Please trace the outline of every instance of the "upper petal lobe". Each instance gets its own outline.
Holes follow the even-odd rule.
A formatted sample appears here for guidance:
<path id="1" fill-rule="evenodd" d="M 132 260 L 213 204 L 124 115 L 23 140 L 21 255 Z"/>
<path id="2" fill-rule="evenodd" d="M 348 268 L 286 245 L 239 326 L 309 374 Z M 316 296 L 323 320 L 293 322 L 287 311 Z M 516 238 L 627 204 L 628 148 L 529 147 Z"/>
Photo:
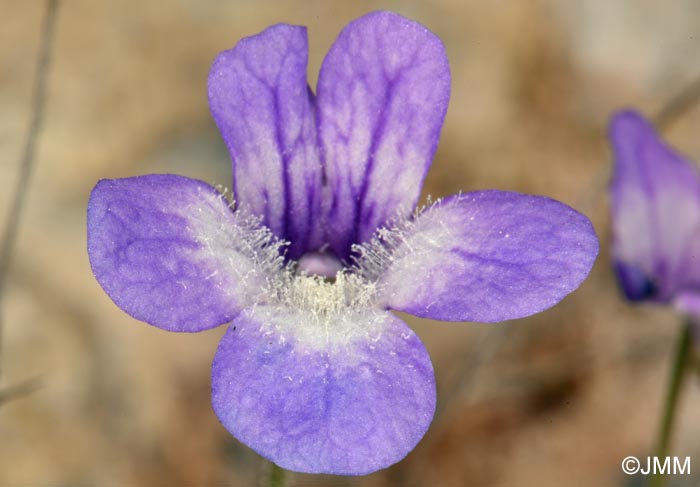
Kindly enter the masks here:
<path id="1" fill-rule="evenodd" d="M 598 241 L 590 221 L 586 217 L 560 202 L 544 197 L 489 190 L 453 196 L 440 201 L 423 212 L 396 237 L 385 268 L 378 277 L 381 303 L 390 308 L 433 319 L 456 321 L 494 322 L 524 317 L 551 307 L 580 285 L 588 274 L 598 252 Z"/>
<path id="2" fill-rule="evenodd" d="M 308 50 L 306 28 L 280 24 L 269 28 L 255 36 L 243 39 L 232 49 L 221 53 L 214 62 L 209 75 L 208 88 L 210 109 L 229 150 L 233 162 L 234 184 L 234 195 L 238 205 L 263 218 L 263 223 L 279 237 L 290 242 L 288 257 L 295 258 L 321 245 L 320 207 L 322 170 L 318 154 L 313 99 L 306 80 Z"/>
<path id="3" fill-rule="evenodd" d="M 200 181 L 173 175 L 150 175 L 123 179 L 101 180 L 93 189 L 88 206 L 88 252 L 93 273 L 106 292 L 118 306 L 135 318 L 170 331 L 198 331 L 220 325 L 229 321 L 244 307 L 248 306 L 264 286 L 266 274 L 274 269 L 274 263 L 266 268 L 252 258 L 246 247 L 246 238 L 250 238 L 250 229 L 245 227 L 214 188 Z"/>
<path id="4" fill-rule="evenodd" d="M 388 12 L 375 12 L 352 22 L 343 30 L 325 58 L 320 72 L 317 92 L 319 135 L 323 150 L 330 200 L 326 202 L 327 237 L 339 258 L 348 258 L 351 244 L 367 241 L 375 230 L 401 211 L 410 212 L 414 207 L 438 142 L 439 134 L 447 108 L 450 90 L 450 76 L 447 58 L 441 41 L 420 24 Z"/>

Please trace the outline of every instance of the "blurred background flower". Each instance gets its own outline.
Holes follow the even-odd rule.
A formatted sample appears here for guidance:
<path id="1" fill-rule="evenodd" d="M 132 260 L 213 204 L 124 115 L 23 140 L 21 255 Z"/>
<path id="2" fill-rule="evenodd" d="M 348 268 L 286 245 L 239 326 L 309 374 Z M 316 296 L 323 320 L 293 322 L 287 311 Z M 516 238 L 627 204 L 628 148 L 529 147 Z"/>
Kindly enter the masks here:
<path id="1" fill-rule="evenodd" d="M 224 328 L 189 336 L 165 333 L 131 320 L 104 295 L 90 273 L 85 246 L 85 208 L 90 189 L 98 179 L 168 171 L 228 186 L 231 170 L 228 153 L 208 112 L 206 82 L 209 65 L 218 52 L 278 21 L 310 27 L 310 83 L 314 85 L 324 53 L 346 22 L 374 9 L 392 9 L 427 26 L 444 41 L 452 70 L 452 96 L 440 144 L 423 192 L 439 198 L 457 191 L 490 188 L 547 194 L 591 216 L 605 246 L 609 225 L 605 195 L 612 159 L 604 137 L 609 114 L 623 105 L 653 114 L 700 73 L 692 63 L 700 45 L 700 5 L 691 0 L 663 3 L 650 0 L 563 2 L 552 0 L 493 3 L 457 0 L 360 2 L 287 1 L 231 2 L 181 0 L 102 2 L 78 0 L 62 3 L 57 19 L 44 128 L 37 149 L 36 165 L 12 260 L 2 311 L 4 320 L 0 389 L 39 376 L 41 388 L 0 405 L 0 485 L 254 485 L 263 465 L 257 456 L 231 438 L 212 413 L 208 378 L 212 354 Z M 418 332 L 434 360 L 439 398 L 437 416 L 427 436 L 406 459 L 390 469 L 359 478 L 294 475 L 290 484 L 304 486 L 622 485 L 629 480 L 619 469 L 625 455 L 647 455 L 652 449 L 676 327 L 673 313 L 664 309 L 631 307 L 621 298 L 604 248 L 588 282 L 554 309 L 513 324 L 463 326 L 402 317 Z M 0 40 L 0 210 L 8 209 L 30 112 L 29 102 L 44 2 L 3 1 Z M 700 399 L 697 387 L 689 387 L 680 408 L 672 455 L 700 457 L 700 422 L 691 409 Z M 700 110 L 690 111 L 663 135 L 690 154 L 700 154 Z"/>
<path id="2" fill-rule="evenodd" d="M 700 284 L 700 258 L 697 254 L 700 237 L 700 180 L 696 166 L 663 142 L 650 122 L 634 111 L 623 111 L 615 114 L 610 123 L 610 137 L 614 158 L 614 168 L 610 191 L 612 221 L 614 266 L 621 286 L 627 298 L 632 301 L 648 301 L 674 306 L 679 312 L 697 316 L 700 312 L 700 300 L 697 290 Z"/>

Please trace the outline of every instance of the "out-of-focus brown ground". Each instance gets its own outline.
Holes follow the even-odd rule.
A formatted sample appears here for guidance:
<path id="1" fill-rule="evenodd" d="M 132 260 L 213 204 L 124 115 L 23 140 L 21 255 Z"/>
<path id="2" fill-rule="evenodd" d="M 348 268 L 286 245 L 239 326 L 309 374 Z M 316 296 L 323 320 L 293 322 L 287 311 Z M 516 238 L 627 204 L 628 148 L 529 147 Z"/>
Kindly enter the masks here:
<path id="1" fill-rule="evenodd" d="M 669 310 L 630 307 L 618 294 L 606 253 L 609 234 L 605 186 L 610 167 L 604 131 L 612 110 L 631 105 L 651 115 L 699 73 L 700 5 L 695 1 L 661 2 L 653 0 L 562 2 L 557 0 L 488 2 L 444 0 L 425 2 L 227 1 L 121 1 L 65 0 L 59 11 L 44 132 L 14 255 L 4 309 L 5 326 L 0 387 L 39 377 L 42 387 L 29 395 L 0 405 L 0 486 L 172 486 L 255 485 L 265 467 L 258 456 L 232 438 L 217 421 L 209 404 L 209 366 L 223 328 L 195 335 L 169 334 L 139 323 L 116 308 L 91 275 L 85 248 L 85 209 L 89 192 L 98 179 L 167 171 L 230 185 L 228 154 L 208 113 L 206 87 L 207 68 L 217 52 L 277 21 L 308 25 L 310 38 L 310 78 L 313 84 L 325 52 L 345 23 L 372 9 L 393 9 L 426 25 L 444 40 L 452 67 L 452 100 L 425 192 L 440 197 L 461 190 L 496 188 L 545 194 L 577 207 L 594 221 L 604 247 L 589 280 L 555 308 L 531 318 L 497 325 L 440 323 L 407 318 L 425 342 L 437 371 L 439 411 L 425 438 L 405 460 L 387 470 L 359 478 L 293 475 L 292 486 L 632 486 L 618 465 L 626 455 L 650 455 L 678 320 Z M 2 0 L 0 12 L 0 224 L 5 218 L 26 126 L 43 3 L 38 1 Z M 700 463 L 700 397 L 697 381 L 691 381 L 682 399 L 672 453 Z M 700 111 L 690 112 L 666 135 L 686 152 L 700 158 Z M 674 478 L 676 485 L 697 485 L 698 475 Z"/>

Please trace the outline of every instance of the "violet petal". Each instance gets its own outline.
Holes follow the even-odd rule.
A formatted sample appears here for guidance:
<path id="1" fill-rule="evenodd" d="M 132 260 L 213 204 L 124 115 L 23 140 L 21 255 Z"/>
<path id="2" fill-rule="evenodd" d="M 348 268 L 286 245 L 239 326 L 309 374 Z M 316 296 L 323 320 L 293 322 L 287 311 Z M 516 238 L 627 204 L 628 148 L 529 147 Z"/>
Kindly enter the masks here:
<path id="1" fill-rule="evenodd" d="M 248 255 L 246 239 L 263 234 L 265 230 L 254 230 L 230 210 L 228 203 L 215 189 L 203 182 L 176 175 L 149 175 L 138 177 L 99 181 L 93 190 L 88 205 L 88 252 L 93 273 L 105 291 L 118 306 L 133 317 L 169 331 L 195 332 L 214 327 L 230 321 L 242 308 L 248 306 L 264 285 L 266 273 L 273 272 L 277 263 L 271 258 L 266 267 Z M 266 254 L 278 254 L 270 247 Z"/>
<path id="2" fill-rule="evenodd" d="M 308 48 L 307 36 L 305 27 L 278 24 L 257 35 L 243 39 L 232 49 L 219 53 L 209 73 L 208 89 L 210 109 L 228 148 L 233 162 L 234 196 L 239 206 L 263 218 L 263 223 L 277 236 L 290 242 L 288 256 L 293 259 L 321 245 L 320 207 L 322 170 L 318 154 L 312 94 L 306 80 Z"/>
<path id="3" fill-rule="evenodd" d="M 385 269 L 379 277 L 380 300 L 385 306 L 422 317 L 452 321 L 494 322 L 524 317 L 551 307 L 580 285 L 588 274 L 598 251 L 598 241 L 591 223 L 586 217 L 560 202 L 544 197 L 489 190 L 453 196 L 440 201 L 423 212 L 396 237 Z"/>
<path id="4" fill-rule="evenodd" d="M 351 244 L 367 241 L 376 229 L 400 212 L 409 213 L 414 207 L 437 144 L 449 98 L 450 76 L 447 58 L 441 41 L 422 25 L 390 12 L 375 12 L 353 21 L 342 31 L 323 62 L 319 77 L 317 96 L 320 140 L 323 148 L 330 196 L 327 212 L 327 238 L 339 258 L 348 258 Z"/>
<path id="5" fill-rule="evenodd" d="M 682 287 L 700 289 L 700 185 L 700 177 L 696 168 L 675 152 L 659 138 L 651 124 L 634 111 L 623 111 L 613 117 L 610 127 L 610 137 L 614 153 L 614 169 L 611 187 L 613 238 L 613 254 L 619 279 L 628 298 L 635 300 L 651 300 L 668 302 Z"/>
<path id="6" fill-rule="evenodd" d="M 402 321 L 389 313 L 368 310 L 319 322 L 318 315 L 277 307 L 258 307 L 244 311 L 236 318 L 219 345 L 212 367 L 212 406 L 223 425 L 238 439 L 281 467 L 299 472 L 351 475 L 367 474 L 397 462 L 410 452 L 426 431 L 432 419 L 435 406 L 435 386 L 432 366 L 428 354 L 420 340 Z"/>

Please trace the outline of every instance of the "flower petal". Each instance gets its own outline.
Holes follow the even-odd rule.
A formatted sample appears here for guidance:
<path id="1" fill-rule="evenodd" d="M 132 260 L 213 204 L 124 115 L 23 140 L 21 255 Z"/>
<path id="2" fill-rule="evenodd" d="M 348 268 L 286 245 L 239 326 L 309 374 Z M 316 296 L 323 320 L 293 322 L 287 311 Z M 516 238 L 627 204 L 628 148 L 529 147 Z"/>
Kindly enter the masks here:
<path id="1" fill-rule="evenodd" d="M 92 192 L 88 206 L 88 252 L 93 273 L 105 291 L 118 306 L 135 318 L 167 330 L 190 332 L 204 330 L 228 322 L 244 307 L 250 304 L 265 284 L 265 276 L 279 267 L 281 258 L 270 235 L 231 211 L 226 200 L 212 187 L 200 181 L 173 175 L 149 175 L 139 177 L 99 181 Z M 258 244 L 267 239 L 266 247 Z"/>
<path id="2" fill-rule="evenodd" d="M 330 196 L 327 212 L 327 238 L 339 258 L 347 258 L 352 244 L 367 241 L 376 229 L 400 212 L 409 213 L 415 205 L 425 176 L 437 145 L 449 98 L 450 76 L 447 58 L 441 41 L 423 26 L 393 13 L 375 12 L 352 22 L 343 30 L 325 58 L 319 76 L 318 89 L 319 135 L 324 153 Z"/>
<path id="3" fill-rule="evenodd" d="M 269 28 L 258 35 L 241 40 L 233 49 L 220 53 L 214 62 L 209 75 L 208 88 L 210 109 L 226 143 L 233 162 L 234 194 L 237 203 L 248 211 L 263 218 L 263 223 L 279 237 L 290 242 L 288 256 L 295 259 L 308 250 L 315 250 L 321 243 L 320 211 L 322 170 L 317 148 L 313 101 L 313 97 L 306 80 L 308 50 L 306 28 L 280 24 Z"/>
<path id="4" fill-rule="evenodd" d="M 311 314 L 278 307 L 260 307 L 246 310 L 238 316 L 221 341 L 213 363 L 212 378 L 213 407 L 222 424 L 238 439 L 283 468 L 299 472 L 353 475 L 367 474 L 397 462 L 410 452 L 426 431 L 432 419 L 435 406 L 435 386 L 432 365 L 421 340 L 400 320 L 387 312 L 373 311 L 338 317 L 326 323 Z"/>
<path id="5" fill-rule="evenodd" d="M 677 154 L 659 138 L 651 124 L 634 111 L 623 111 L 613 117 L 610 127 L 610 138 L 614 154 L 614 169 L 611 187 L 613 230 L 613 252 L 619 279 L 629 299 L 649 299 L 668 302 L 680 288 L 700 286 L 700 261 L 697 257 L 700 241 L 700 177 L 696 168 Z"/>
<path id="6" fill-rule="evenodd" d="M 388 236 L 392 249 L 386 260 L 386 267 L 379 277 L 380 302 L 388 307 L 420 316 L 439 320 L 493 322 L 524 317 L 551 307 L 580 285 L 588 274 L 598 251 L 598 241 L 591 223 L 586 217 L 560 202 L 545 197 L 490 190 L 449 197 L 428 208 L 397 234 Z"/>

